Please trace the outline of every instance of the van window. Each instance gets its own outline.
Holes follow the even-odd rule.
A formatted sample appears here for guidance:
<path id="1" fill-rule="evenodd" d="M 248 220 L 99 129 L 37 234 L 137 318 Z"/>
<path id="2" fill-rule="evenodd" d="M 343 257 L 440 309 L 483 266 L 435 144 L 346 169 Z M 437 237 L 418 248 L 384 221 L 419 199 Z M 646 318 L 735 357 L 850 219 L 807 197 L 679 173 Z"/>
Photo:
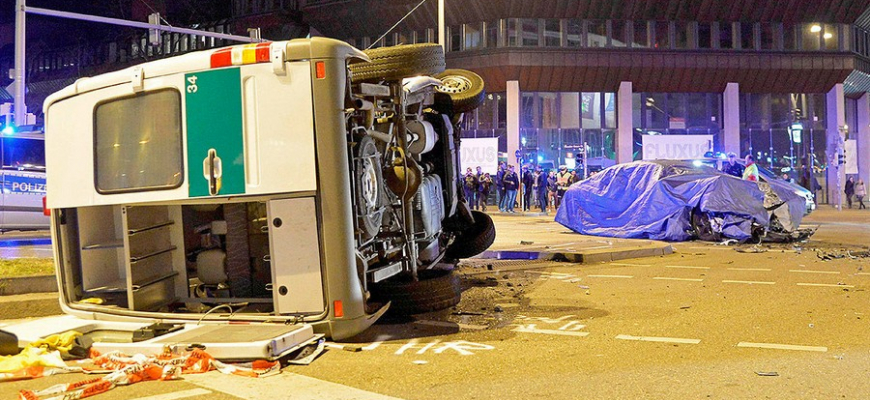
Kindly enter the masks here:
<path id="1" fill-rule="evenodd" d="M 115 193 L 146 190 L 170 189 L 179 187 L 183 181 L 182 141 L 180 95 L 177 90 L 168 89 L 111 100 L 97 105 L 95 112 L 95 171 L 96 189 L 101 193 Z"/>
<path id="2" fill-rule="evenodd" d="M 9 169 L 45 172 L 45 155 L 44 140 L 31 138 L 9 137 L 3 137 L 0 141 L 0 147 L 2 147 L 2 169 Z"/>

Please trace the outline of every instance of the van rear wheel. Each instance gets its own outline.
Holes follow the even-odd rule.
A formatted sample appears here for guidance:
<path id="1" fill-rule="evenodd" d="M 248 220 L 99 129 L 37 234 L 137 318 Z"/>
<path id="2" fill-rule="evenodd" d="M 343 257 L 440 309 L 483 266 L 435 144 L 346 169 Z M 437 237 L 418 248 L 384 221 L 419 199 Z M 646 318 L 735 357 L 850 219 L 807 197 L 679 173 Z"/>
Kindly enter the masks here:
<path id="1" fill-rule="evenodd" d="M 388 313 L 396 315 L 409 315 L 441 310 L 454 306 L 459 303 L 461 296 L 461 284 L 459 276 L 454 274 L 453 270 L 439 270 L 424 270 L 418 272 L 419 280 L 415 281 L 408 275 L 402 275 L 371 285 L 372 296 L 375 300 L 392 302 Z"/>
<path id="2" fill-rule="evenodd" d="M 369 56 L 371 62 L 362 62 L 351 64 L 350 69 L 352 73 L 352 82 L 377 82 L 382 80 L 393 81 L 413 76 L 437 74 L 445 70 L 445 62 L 443 50 L 440 45 L 431 43 L 421 43 L 377 48 L 363 51 Z"/>
<path id="3" fill-rule="evenodd" d="M 436 88 L 435 104 L 432 107 L 440 113 L 451 114 L 459 114 L 469 112 L 478 108 L 485 101 L 485 89 L 483 79 L 477 74 L 471 71 L 462 69 L 448 69 L 434 76 L 441 80 L 443 85 Z"/>

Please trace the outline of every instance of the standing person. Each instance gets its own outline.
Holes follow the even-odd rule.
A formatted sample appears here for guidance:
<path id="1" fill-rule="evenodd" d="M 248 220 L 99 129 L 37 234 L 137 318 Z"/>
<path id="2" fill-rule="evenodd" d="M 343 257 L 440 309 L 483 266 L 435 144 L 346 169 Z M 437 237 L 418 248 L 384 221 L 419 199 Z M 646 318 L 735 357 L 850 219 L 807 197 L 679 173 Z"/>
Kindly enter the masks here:
<path id="1" fill-rule="evenodd" d="M 522 169 L 523 199 L 523 211 L 530 211 L 532 201 L 532 197 L 534 182 L 534 176 L 528 166 L 524 166 Z"/>
<path id="2" fill-rule="evenodd" d="M 499 162 L 498 169 L 496 174 L 495 183 L 496 187 L 497 203 L 500 211 L 504 209 L 505 193 L 503 182 L 503 179 L 505 172 L 504 162 Z"/>
<path id="3" fill-rule="evenodd" d="M 757 165 L 755 163 L 755 159 L 751 154 L 747 154 L 745 161 L 745 168 L 742 175 L 743 179 L 755 182 L 759 182 L 759 174 Z"/>
<path id="4" fill-rule="evenodd" d="M 535 181 L 534 185 L 535 187 L 538 205 L 542 212 L 547 213 L 547 175 L 543 173 L 539 166 L 536 171 L 535 177 Z"/>
<path id="5" fill-rule="evenodd" d="M 733 152 L 728 152 L 728 159 L 722 166 L 722 172 L 739 178 L 743 178 L 744 166 L 737 162 L 737 155 Z"/>
<path id="6" fill-rule="evenodd" d="M 481 179 L 483 175 L 482 169 L 479 165 L 478 167 L 477 165 L 475 174 L 478 183 L 478 187 L 475 194 L 475 204 L 479 204 L 480 202 L 480 189 L 479 187 L 480 183 L 480 179 Z"/>
<path id="7" fill-rule="evenodd" d="M 852 207 L 852 197 L 855 193 L 854 186 L 855 185 L 854 181 L 852 177 L 849 177 L 846 182 L 845 185 L 844 192 L 846 195 L 846 200 L 848 205 L 848 209 Z"/>
<path id="8" fill-rule="evenodd" d="M 560 172 L 556 175 L 557 191 L 556 206 L 557 210 L 560 205 L 565 192 L 570 185 L 571 175 L 568 171 L 566 166 L 560 166 Z"/>
<path id="9" fill-rule="evenodd" d="M 464 177 L 463 182 L 463 186 L 465 197 L 467 201 L 472 207 L 475 211 L 477 208 L 476 199 L 476 195 L 478 187 L 477 179 L 471 168 L 469 167 Z"/>
<path id="10" fill-rule="evenodd" d="M 859 209 L 867 209 L 863 203 L 863 199 L 866 194 L 866 189 L 863 180 L 859 178 L 857 182 L 855 183 L 854 188 L 854 192 L 857 200 L 859 204 Z"/>
<path id="11" fill-rule="evenodd" d="M 514 171 L 513 165 L 509 165 L 503 179 L 503 185 L 505 189 L 505 197 L 502 212 L 515 213 L 514 209 L 517 193 L 517 189 L 519 185 L 519 179 L 517 175 Z"/>
<path id="12" fill-rule="evenodd" d="M 558 190 L 557 179 L 555 173 L 552 169 L 548 171 L 547 181 L 548 203 L 548 208 L 552 205 L 554 212 L 556 209 L 558 194 L 557 196 Z"/>
<path id="13" fill-rule="evenodd" d="M 480 207 L 481 211 L 486 211 L 487 206 L 487 202 L 490 191 L 493 184 L 493 181 L 489 173 L 484 173 L 480 178 L 478 183 L 479 191 L 478 191 Z"/>

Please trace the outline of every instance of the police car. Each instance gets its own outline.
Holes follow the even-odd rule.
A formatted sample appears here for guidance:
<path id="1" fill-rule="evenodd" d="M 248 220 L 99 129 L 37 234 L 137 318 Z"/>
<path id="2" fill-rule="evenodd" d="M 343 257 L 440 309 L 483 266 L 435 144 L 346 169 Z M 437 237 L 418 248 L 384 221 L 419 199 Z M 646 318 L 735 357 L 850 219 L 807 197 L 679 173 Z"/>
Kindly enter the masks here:
<path id="1" fill-rule="evenodd" d="M 49 218 L 44 211 L 46 188 L 44 135 L 41 131 L 21 132 L 12 132 L 6 131 L 0 138 L 0 158 L 2 158 L 2 169 L 0 169 L 0 182 L 2 182 L 2 198 L 0 206 L 0 231 L 15 230 L 30 230 L 49 229 Z"/>

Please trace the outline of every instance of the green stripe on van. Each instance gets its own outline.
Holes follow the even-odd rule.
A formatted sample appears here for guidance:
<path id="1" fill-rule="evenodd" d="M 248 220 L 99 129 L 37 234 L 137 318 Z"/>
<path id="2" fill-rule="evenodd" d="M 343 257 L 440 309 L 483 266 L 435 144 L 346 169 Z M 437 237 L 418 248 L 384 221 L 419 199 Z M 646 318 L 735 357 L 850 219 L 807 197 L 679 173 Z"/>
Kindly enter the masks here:
<path id="1" fill-rule="evenodd" d="M 216 195 L 241 194 L 245 192 L 245 182 L 243 144 L 242 91 L 239 68 L 229 68 L 185 74 L 185 101 L 187 133 L 187 155 L 189 179 L 189 197 L 210 196 L 209 181 L 204 175 L 203 161 L 208 158 L 209 150 L 214 149 L 221 161 L 222 171 L 220 188 Z"/>

